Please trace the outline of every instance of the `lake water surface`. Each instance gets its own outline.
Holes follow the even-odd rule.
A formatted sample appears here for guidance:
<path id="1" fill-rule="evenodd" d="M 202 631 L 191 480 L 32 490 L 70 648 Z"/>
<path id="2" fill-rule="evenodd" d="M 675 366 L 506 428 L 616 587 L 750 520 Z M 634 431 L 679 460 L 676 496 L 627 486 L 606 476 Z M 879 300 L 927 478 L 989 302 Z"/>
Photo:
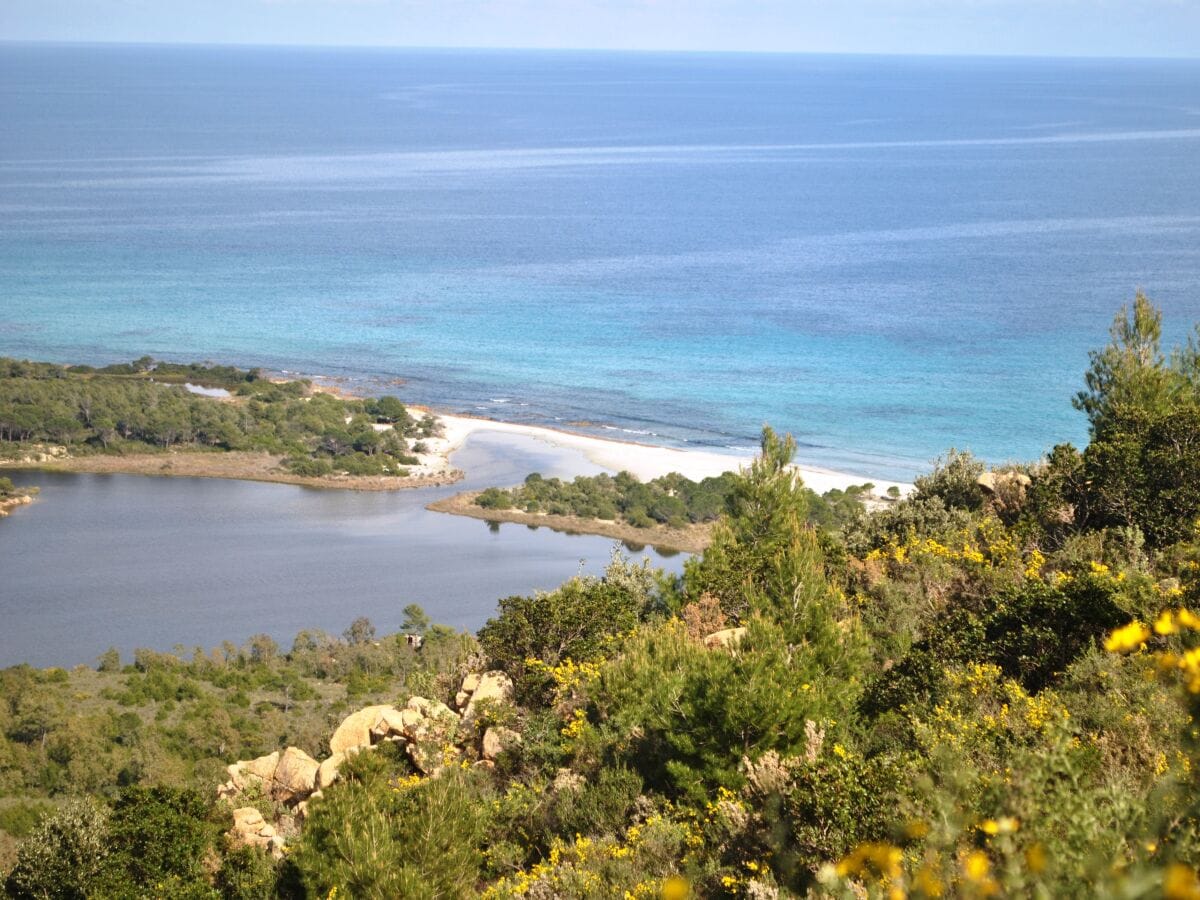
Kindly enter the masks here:
<path id="1" fill-rule="evenodd" d="M 552 449 L 529 438 L 479 434 L 453 457 L 469 473 L 467 480 L 451 487 L 383 493 L 362 493 L 236 481 L 85 474 L 13 473 L 13 481 L 42 487 L 37 502 L 0 521 L 0 667 L 25 662 L 40 666 L 91 663 L 111 644 L 127 655 L 134 647 L 214 646 L 265 631 L 287 648 L 297 631 L 317 628 L 340 634 L 357 616 L 368 616 L 381 632 L 397 630 L 406 604 L 421 603 L 435 621 L 474 630 L 493 614 L 499 597 L 554 587 L 580 570 L 599 573 L 607 563 L 614 542 L 607 538 L 563 534 L 509 523 L 494 527 L 482 521 L 426 511 L 427 502 L 457 491 L 519 481 L 532 470 L 552 474 L 601 471 L 575 454 Z M 685 556 L 664 556 L 646 548 L 652 563 L 678 571 Z"/>

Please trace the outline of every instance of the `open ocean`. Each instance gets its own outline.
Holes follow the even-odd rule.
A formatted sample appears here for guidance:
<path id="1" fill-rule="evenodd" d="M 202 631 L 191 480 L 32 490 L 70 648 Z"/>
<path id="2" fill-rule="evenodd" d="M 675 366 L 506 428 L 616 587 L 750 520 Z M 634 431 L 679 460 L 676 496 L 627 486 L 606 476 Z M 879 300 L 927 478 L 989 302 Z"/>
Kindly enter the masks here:
<path id="1" fill-rule="evenodd" d="M 1200 62 L 34 45 L 0 44 L 0 354 L 99 363 L 142 356 L 212 360 L 350 377 L 417 401 L 525 422 L 593 422 L 601 432 L 656 442 L 747 449 L 764 421 L 797 434 L 803 461 L 880 476 L 911 477 L 948 446 L 968 447 L 992 461 L 1034 458 L 1058 441 L 1087 439 L 1069 400 L 1116 310 L 1140 285 L 1164 308 L 1169 339 L 1180 340 L 1200 313 Z"/>

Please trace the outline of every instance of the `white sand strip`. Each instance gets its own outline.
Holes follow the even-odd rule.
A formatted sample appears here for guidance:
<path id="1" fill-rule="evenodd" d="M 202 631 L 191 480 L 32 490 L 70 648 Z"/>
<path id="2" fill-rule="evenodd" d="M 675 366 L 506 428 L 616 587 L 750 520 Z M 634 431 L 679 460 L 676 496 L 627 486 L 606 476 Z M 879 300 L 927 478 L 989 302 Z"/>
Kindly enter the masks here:
<path id="1" fill-rule="evenodd" d="M 579 451 L 593 463 L 613 471 L 628 471 L 644 481 L 675 471 L 695 481 L 750 464 L 751 457 L 701 450 L 681 449 L 608 439 L 549 428 L 464 416 L 447 415 L 433 411 L 443 424 L 446 435 L 435 441 L 428 441 L 431 453 L 446 455 L 461 446 L 472 433 L 485 432 L 518 435 L 538 440 L 552 446 Z M 912 488 L 909 484 L 800 465 L 798 468 L 806 485 L 819 493 L 872 481 L 878 495 L 894 485 L 904 494 Z"/>

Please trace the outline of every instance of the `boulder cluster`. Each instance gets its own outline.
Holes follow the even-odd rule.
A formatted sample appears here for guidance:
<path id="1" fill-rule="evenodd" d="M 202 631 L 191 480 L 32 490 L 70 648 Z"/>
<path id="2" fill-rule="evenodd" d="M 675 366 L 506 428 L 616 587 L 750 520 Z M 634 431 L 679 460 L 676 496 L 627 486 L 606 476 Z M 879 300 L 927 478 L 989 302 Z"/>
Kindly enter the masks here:
<path id="1" fill-rule="evenodd" d="M 253 760 L 236 762 L 226 768 L 230 779 L 218 787 L 216 795 L 234 805 L 231 841 L 282 855 L 288 822 L 278 828 L 266 820 L 258 808 L 245 802 L 254 794 L 286 807 L 302 820 L 307 813 L 309 803 L 322 797 L 322 792 L 336 781 L 342 764 L 350 757 L 384 743 L 397 745 L 422 775 L 435 777 L 447 767 L 474 757 L 476 765 L 491 766 L 500 754 L 517 746 L 522 741 L 518 732 L 499 726 L 479 727 L 480 714 L 490 704 L 503 704 L 512 700 L 513 683 L 504 672 L 495 671 L 466 675 L 455 698 L 455 710 L 441 702 L 413 695 L 402 708 L 387 704 L 368 706 L 349 715 L 337 726 L 329 741 L 330 756 L 319 762 L 297 747 L 290 747 Z"/>
<path id="2" fill-rule="evenodd" d="M 989 471 L 981 474 L 975 482 L 995 511 L 1002 516 L 1016 516 L 1026 503 L 1028 490 L 1032 484 L 1032 479 L 1027 474 L 1017 471 Z"/>

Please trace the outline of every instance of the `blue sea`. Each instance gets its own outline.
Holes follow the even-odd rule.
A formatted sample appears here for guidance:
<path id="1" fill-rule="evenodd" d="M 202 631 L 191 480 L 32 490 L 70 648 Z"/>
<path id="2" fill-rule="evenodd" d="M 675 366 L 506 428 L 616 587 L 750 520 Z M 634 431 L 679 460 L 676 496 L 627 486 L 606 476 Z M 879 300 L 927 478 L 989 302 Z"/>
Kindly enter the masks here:
<path id="1" fill-rule="evenodd" d="M 230 362 L 339 377 L 451 410 L 576 427 L 653 442 L 732 449 L 751 448 L 764 421 L 798 436 L 802 461 L 883 477 L 912 477 L 949 446 L 968 447 L 991 461 L 1034 458 L 1059 441 L 1085 442 L 1085 422 L 1069 403 L 1117 308 L 1141 286 L 1164 308 L 1169 339 L 1181 340 L 1200 313 L 1200 62 L 482 51 L 372 50 L 0 44 L 0 355 L 100 363 L 143 356 Z"/>

